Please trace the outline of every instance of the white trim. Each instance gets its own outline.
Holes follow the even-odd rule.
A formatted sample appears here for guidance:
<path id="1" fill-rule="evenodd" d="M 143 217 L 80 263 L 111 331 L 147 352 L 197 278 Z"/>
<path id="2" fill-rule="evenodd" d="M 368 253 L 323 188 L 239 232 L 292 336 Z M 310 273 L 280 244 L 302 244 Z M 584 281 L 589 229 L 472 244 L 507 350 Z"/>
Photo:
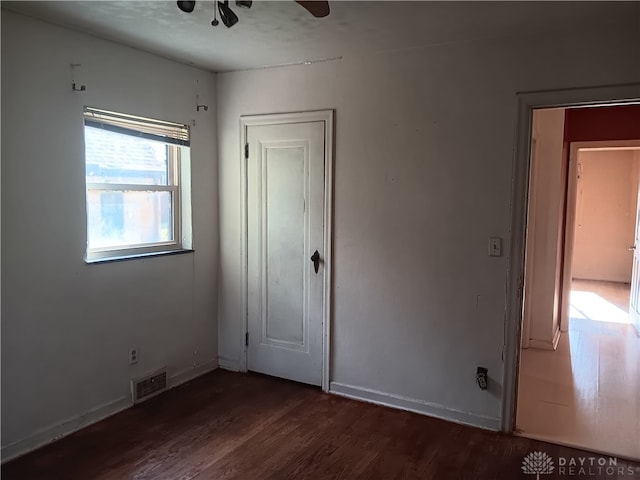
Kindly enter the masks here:
<path id="1" fill-rule="evenodd" d="M 334 180 L 333 175 L 334 149 L 334 113 L 331 109 L 325 120 L 325 194 L 324 217 L 324 252 L 325 256 L 324 269 L 325 273 L 324 280 L 323 331 L 323 356 L 322 379 L 322 390 L 328 393 L 330 384 L 330 368 L 331 324 L 332 314 L 331 310 L 332 286 L 332 243 L 333 235 L 332 231 L 333 223 L 333 184 Z"/>
<path id="2" fill-rule="evenodd" d="M 560 330 L 564 332 L 568 331 L 568 321 L 570 305 L 570 297 L 572 278 L 572 265 L 575 231 L 575 223 L 577 192 L 577 175 L 578 171 L 577 166 L 577 151 L 575 143 L 571 143 L 570 146 L 568 172 L 565 222 L 564 229 L 564 236 L 563 267 L 561 291 Z"/>
<path id="3" fill-rule="evenodd" d="M 560 313 L 560 329 L 564 332 L 569 331 L 569 301 L 571 293 L 571 287 L 573 263 L 573 252 L 575 237 L 576 210 L 578 190 L 578 151 L 614 150 L 634 150 L 640 147 L 640 139 L 638 140 L 607 140 L 587 142 L 570 142 L 569 147 L 569 176 L 567 186 L 567 213 L 564 228 L 564 244 L 562 282 L 562 303 Z"/>
<path id="4" fill-rule="evenodd" d="M 568 331 L 569 325 L 570 300 L 571 284 L 573 279 L 572 268 L 573 253 L 574 249 L 578 183 L 577 174 L 578 156 L 580 151 L 634 150 L 640 149 L 640 139 L 635 140 L 570 142 L 568 191 L 567 196 L 567 211 L 565 229 L 565 242 L 563 256 L 563 279 L 561 303 L 561 320 L 560 327 L 563 332 Z"/>
<path id="5" fill-rule="evenodd" d="M 248 330 L 248 253 L 247 160 L 244 154 L 247 141 L 247 127 L 252 126 L 310 122 L 316 122 L 320 121 L 325 123 L 325 133 L 324 164 L 325 168 L 324 217 L 324 295 L 323 310 L 322 391 L 329 392 L 330 372 L 330 343 L 332 268 L 333 187 L 334 136 L 334 110 L 321 110 L 315 111 L 241 116 L 240 121 L 241 187 L 241 266 L 242 302 L 241 353 L 238 371 L 247 372 L 247 348 L 245 344 L 245 336 Z"/>
<path id="6" fill-rule="evenodd" d="M 241 132 L 240 137 L 240 173 L 241 227 L 241 257 L 240 261 L 241 267 L 241 328 L 239 341 L 241 346 L 239 368 L 239 372 L 247 372 L 248 354 L 248 347 L 245 340 L 248 330 L 248 188 L 247 184 L 248 168 L 248 160 L 245 154 L 245 150 L 247 142 L 247 126 L 242 116 L 240 119 L 240 128 Z"/>
<path id="7" fill-rule="evenodd" d="M 150 244 L 144 247 L 132 247 L 124 246 L 121 248 L 113 247 L 100 250 L 88 250 L 85 255 L 84 262 L 89 264 L 94 263 L 101 263 L 112 260 L 129 259 L 142 258 L 157 255 L 192 251 L 192 250 L 182 248 L 180 245 L 173 243 L 166 243 L 164 244 Z"/>
<path id="8" fill-rule="evenodd" d="M 185 151 L 189 151 L 189 147 L 180 146 L 175 144 L 167 143 L 168 177 L 168 185 L 127 184 L 102 182 L 85 182 L 85 201 L 87 246 L 84 259 L 88 263 L 109 259 L 140 256 L 151 253 L 183 250 L 183 215 L 187 213 L 187 217 L 191 221 L 189 204 L 189 212 L 183 212 L 182 206 L 184 191 L 183 182 L 190 188 L 190 169 L 186 170 L 182 168 L 182 156 Z M 89 191 L 140 192 L 169 192 L 171 197 L 172 240 L 160 242 L 129 244 L 89 248 Z M 191 195 L 190 189 L 186 194 L 190 201 Z M 184 173 L 189 178 L 182 182 Z M 191 232 L 191 225 L 185 229 Z M 86 155 L 84 159 L 86 165 Z"/>
<path id="9" fill-rule="evenodd" d="M 339 383 L 331 381 L 329 393 L 349 398 L 366 402 L 412 412 L 449 421 L 460 424 L 472 426 L 494 431 L 499 430 L 500 424 L 500 419 L 495 417 L 491 417 L 449 408 L 442 405 L 394 394 L 379 391 L 372 389 Z"/>
<path id="10" fill-rule="evenodd" d="M 236 372 L 240 372 L 241 370 L 240 361 L 236 359 L 227 359 L 229 358 L 218 356 L 218 365 L 220 369 Z"/>
<path id="11" fill-rule="evenodd" d="M 174 373 L 169 378 L 167 391 L 171 389 L 196 378 L 217 369 L 219 365 L 217 360 L 211 360 L 199 365 L 187 368 Z"/>
<path id="12" fill-rule="evenodd" d="M 529 340 L 529 348 L 545 350 L 554 351 L 556 350 L 560 337 L 561 333 L 561 329 L 557 328 L 551 341 L 548 340 L 532 339 Z"/>
<path id="13" fill-rule="evenodd" d="M 510 225 L 510 250 L 507 262 L 507 285 L 504 352 L 503 391 L 501 410 L 501 430 L 508 432 L 513 432 L 515 425 L 518 367 L 520 348 L 522 321 L 522 299 L 521 292 L 524 276 L 525 240 L 530 158 L 530 145 L 533 108 L 542 108 L 630 103 L 640 101 L 640 83 L 623 85 L 522 93 L 517 94 L 517 116 L 512 176 Z"/>
<path id="14" fill-rule="evenodd" d="M 28 453 L 50 443 L 58 440 L 127 409 L 134 405 L 130 394 L 93 408 L 82 414 L 68 418 L 59 423 L 43 428 L 24 438 L 1 448 L 1 462 L 3 463 Z M 173 388 L 196 378 L 217 368 L 218 364 L 215 359 L 197 366 L 188 368 L 175 373 L 168 377 L 167 389 L 160 393 L 165 393 Z"/>
<path id="15" fill-rule="evenodd" d="M 528 281 L 523 283 L 524 297 L 523 313 L 522 340 L 522 348 L 530 348 L 531 313 L 532 309 L 529 304 L 532 297 L 531 293 L 534 276 L 534 245 L 535 237 L 532 233 L 535 229 L 536 215 L 530 215 L 536 208 L 538 196 L 529 194 L 528 195 L 527 213 L 529 220 L 525 234 L 526 238 L 525 269 Z M 537 190 L 539 169 L 535 168 L 531 173 L 528 180 L 529 192 Z M 537 139 L 532 137 L 530 154 L 531 158 L 536 158 L 538 151 L 538 144 Z"/>
<path id="16" fill-rule="evenodd" d="M 45 445 L 58 440 L 62 438 L 120 412 L 132 406 L 131 397 L 128 395 L 103 404 L 91 409 L 85 413 L 68 418 L 59 423 L 40 429 L 33 433 L 22 439 L 2 447 L 1 451 L 2 463 L 6 462 L 30 452 Z"/>
<path id="17" fill-rule="evenodd" d="M 600 151 L 623 150 L 636 150 L 640 149 L 640 139 L 634 139 L 632 140 L 613 140 L 595 141 L 571 142 L 571 145 L 576 147 L 576 150 L 591 151 Z"/>
<path id="18" fill-rule="evenodd" d="M 577 174 L 578 155 L 579 151 L 620 150 L 631 150 L 640 148 L 640 139 L 637 140 L 570 142 L 569 159 L 567 202 L 565 229 L 565 240 L 563 256 L 563 282 L 562 286 L 560 328 L 562 332 L 568 331 L 569 325 L 570 297 L 572 278 L 572 264 L 575 236 L 575 225 L 578 187 Z"/>
<path id="19" fill-rule="evenodd" d="M 532 339 L 530 339 L 529 342 L 528 348 L 532 349 L 545 350 L 550 350 L 548 351 L 555 350 L 552 342 L 548 340 Z"/>

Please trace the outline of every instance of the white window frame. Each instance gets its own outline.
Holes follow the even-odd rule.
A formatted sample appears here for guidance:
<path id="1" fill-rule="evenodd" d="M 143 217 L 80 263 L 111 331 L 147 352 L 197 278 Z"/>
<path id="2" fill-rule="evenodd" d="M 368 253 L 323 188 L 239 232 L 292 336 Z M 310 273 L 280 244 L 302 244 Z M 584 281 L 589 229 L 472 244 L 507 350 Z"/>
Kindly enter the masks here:
<path id="1" fill-rule="evenodd" d="M 144 124 L 147 120 L 155 135 L 159 124 L 171 125 L 183 129 L 181 133 L 187 132 L 186 143 L 175 144 L 171 140 L 164 142 L 167 147 L 169 167 L 168 172 L 168 185 L 126 184 L 101 182 L 97 183 L 90 183 L 85 181 L 85 203 L 87 214 L 86 230 L 87 234 L 87 244 L 85 260 L 89 263 L 173 253 L 192 250 L 184 249 L 182 204 L 184 192 L 182 191 L 183 175 L 186 171 L 182 162 L 183 153 L 187 153 L 188 160 L 189 132 L 188 126 L 138 117 L 85 107 L 84 115 L 85 119 L 84 127 L 90 126 L 95 128 L 95 125 L 87 125 L 86 120 L 92 117 L 93 112 L 98 112 L 97 116 L 109 124 L 112 114 L 114 123 L 118 128 L 118 118 L 122 118 L 126 121 L 133 118 L 132 122 L 143 126 L 139 129 L 126 125 L 127 129 L 132 130 L 132 135 L 136 136 L 135 131 L 141 132 L 143 137 L 145 131 Z M 90 190 L 98 190 L 119 192 L 134 191 L 163 192 L 171 192 L 172 235 L 174 240 L 163 242 L 158 242 L 139 244 L 129 244 L 106 247 L 89 248 L 89 222 L 88 195 Z M 168 138 L 173 138 L 171 131 L 167 128 Z M 84 165 L 86 170 L 86 155 Z M 162 138 L 157 139 L 162 142 Z"/>

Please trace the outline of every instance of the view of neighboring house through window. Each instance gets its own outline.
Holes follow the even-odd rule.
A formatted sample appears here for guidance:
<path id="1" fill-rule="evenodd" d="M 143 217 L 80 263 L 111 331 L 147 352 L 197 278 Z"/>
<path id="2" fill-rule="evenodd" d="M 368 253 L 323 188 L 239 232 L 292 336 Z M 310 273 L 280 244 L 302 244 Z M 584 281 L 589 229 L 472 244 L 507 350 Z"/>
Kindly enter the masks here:
<path id="1" fill-rule="evenodd" d="M 181 234 L 181 193 L 182 177 L 181 158 L 188 152 L 189 140 L 188 126 L 99 110 L 86 107 L 84 112 L 85 124 L 84 128 L 87 207 L 87 261 L 179 250 L 183 248 Z"/>

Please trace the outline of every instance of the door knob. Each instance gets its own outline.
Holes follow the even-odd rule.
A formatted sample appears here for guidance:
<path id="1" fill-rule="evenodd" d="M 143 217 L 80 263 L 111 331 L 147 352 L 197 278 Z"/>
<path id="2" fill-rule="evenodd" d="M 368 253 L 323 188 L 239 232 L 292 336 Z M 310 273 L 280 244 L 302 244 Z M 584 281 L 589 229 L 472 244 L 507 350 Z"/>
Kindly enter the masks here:
<path id="1" fill-rule="evenodd" d="M 314 265 L 314 269 L 316 274 L 318 273 L 319 267 L 320 256 L 318 251 L 316 249 L 315 251 L 311 257 L 311 261 L 312 261 Z"/>
<path id="2" fill-rule="evenodd" d="M 630 246 L 628 248 L 629 251 L 634 251 L 636 248 L 636 246 L 634 245 Z"/>

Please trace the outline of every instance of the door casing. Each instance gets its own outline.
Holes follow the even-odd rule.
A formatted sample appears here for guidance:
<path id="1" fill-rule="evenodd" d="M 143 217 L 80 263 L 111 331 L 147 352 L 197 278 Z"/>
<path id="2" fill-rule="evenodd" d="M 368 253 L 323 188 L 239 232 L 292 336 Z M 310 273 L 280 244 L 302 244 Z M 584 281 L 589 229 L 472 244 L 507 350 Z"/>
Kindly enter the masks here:
<path id="1" fill-rule="evenodd" d="M 519 361 L 523 322 L 523 296 L 525 261 L 525 240 L 527 220 L 528 190 L 530 167 L 531 133 L 533 110 L 543 108 L 573 107 L 603 105 L 620 105 L 640 102 L 640 83 L 631 84 L 518 93 L 516 97 L 517 101 L 517 114 L 515 136 L 515 144 L 512 175 L 510 223 L 510 245 L 507 264 L 504 355 L 503 381 L 500 430 L 510 433 L 515 430 Z"/>
<path id="2" fill-rule="evenodd" d="M 328 393 L 330 378 L 330 351 L 332 275 L 332 248 L 333 204 L 334 110 L 319 110 L 315 111 L 270 114 L 240 116 L 241 140 L 241 226 L 241 253 L 242 317 L 241 336 L 239 340 L 241 346 L 240 371 L 246 372 L 248 351 L 245 342 L 246 335 L 248 331 L 248 198 L 247 184 L 248 166 L 245 156 L 245 146 L 247 142 L 247 127 L 310 122 L 324 122 L 325 126 L 324 171 L 324 231 L 323 235 L 324 255 L 323 263 L 324 277 L 323 281 L 324 295 L 322 313 L 322 390 Z"/>
<path id="3" fill-rule="evenodd" d="M 567 196 L 567 204 L 565 224 L 565 242 L 563 256 L 563 278 L 561 298 L 561 311 L 560 328 L 562 332 L 567 332 L 569 327 L 569 316 L 570 306 L 569 302 L 571 287 L 573 253 L 574 249 L 577 196 L 577 174 L 578 152 L 581 150 L 586 150 L 602 148 L 617 148 L 640 147 L 640 140 L 622 140 L 620 141 L 603 141 L 571 142 L 570 146 L 569 161 L 569 170 Z M 634 226 L 636 220 L 634 217 Z"/>

